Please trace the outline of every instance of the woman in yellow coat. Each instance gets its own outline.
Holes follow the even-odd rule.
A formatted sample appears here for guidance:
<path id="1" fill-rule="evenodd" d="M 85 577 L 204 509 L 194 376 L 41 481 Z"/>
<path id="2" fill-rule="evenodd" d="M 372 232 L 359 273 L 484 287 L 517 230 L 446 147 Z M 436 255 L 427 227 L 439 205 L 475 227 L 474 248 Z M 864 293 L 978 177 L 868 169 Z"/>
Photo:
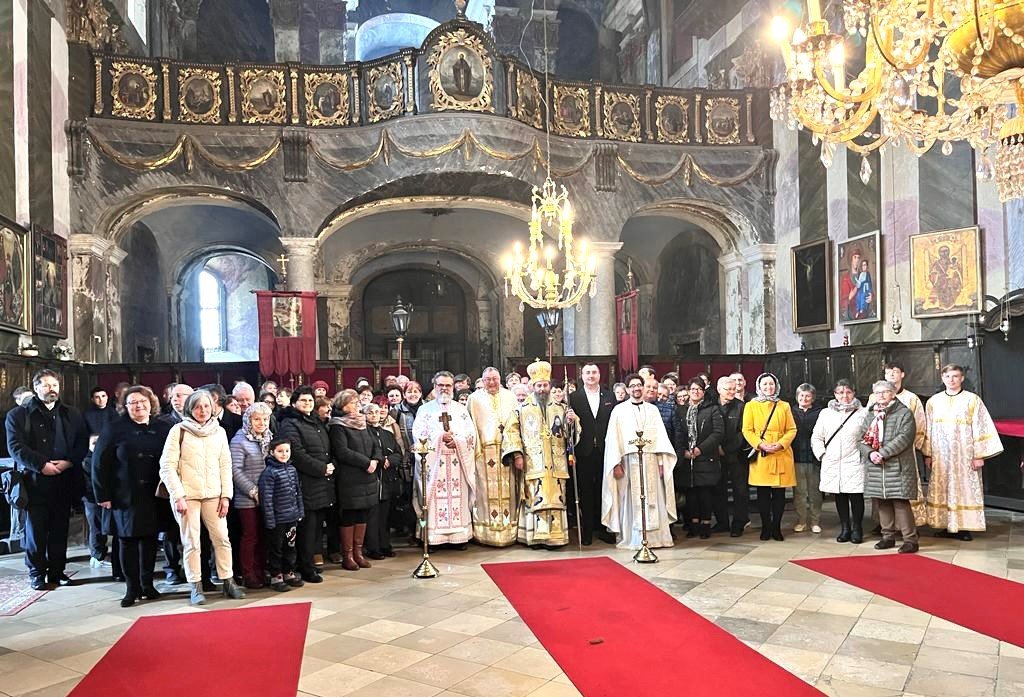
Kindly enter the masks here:
<path id="1" fill-rule="evenodd" d="M 785 504 L 785 489 L 796 485 L 794 457 L 791 444 L 797 434 L 797 427 L 789 404 L 779 399 L 780 385 L 776 375 L 765 373 L 759 376 L 756 383 L 757 397 L 745 406 L 743 414 L 743 435 L 752 448 L 757 450 L 757 457 L 750 461 L 748 484 L 757 488 L 757 502 L 762 524 L 760 540 L 772 539 L 782 541 L 781 520 Z"/>

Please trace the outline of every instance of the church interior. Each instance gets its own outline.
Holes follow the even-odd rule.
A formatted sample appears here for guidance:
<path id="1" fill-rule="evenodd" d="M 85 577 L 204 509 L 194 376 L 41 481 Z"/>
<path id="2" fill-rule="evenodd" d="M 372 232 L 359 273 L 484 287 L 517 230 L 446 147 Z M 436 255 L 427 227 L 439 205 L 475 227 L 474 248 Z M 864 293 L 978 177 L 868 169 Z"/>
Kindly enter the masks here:
<path id="1" fill-rule="evenodd" d="M 1018 0 L 290 0 L 0 0 L 0 414 L 7 423 L 0 456 L 0 696 L 217 694 L 549 697 L 715 693 L 892 697 L 1024 697 L 1024 473 L 1024 5 Z M 156 423 L 158 411 L 169 417 L 150 465 L 164 488 L 160 536 L 95 528 L 142 525 L 89 498 L 99 465 L 132 458 L 127 445 L 105 449 L 117 428 Z M 225 463 L 251 444 L 269 473 L 282 433 L 303 508 L 288 538 L 271 536 L 262 486 Z M 219 422 L 225 432 L 221 494 L 190 495 L 184 474 L 165 475 L 170 450 L 184 463 L 188 438 Z M 364 519 L 347 482 L 367 472 L 382 507 L 392 467 L 402 472 L 389 505 L 369 525 L 381 556 L 362 566 Z M 312 503 L 303 419 L 324 439 L 331 506 Z M 393 434 L 399 459 L 388 460 L 386 438 L 354 469 L 337 459 L 335 434 Z M 119 543 L 145 571 L 139 588 L 106 557 Z M 295 572 L 247 574 L 253 555 L 280 564 L 283 544 Z M 69 425 L 100 440 L 81 463 Z M 144 393 L 153 399 L 152 421 L 135 419 L 130 402 Z M 223 541 L 233 553 L 235 583 L 219 574 Z M 216 415 L 187 431 L 204 395 Z M 228 431 L 226 401 L 246 414 Z M 110 414 L 94 429 L 97 391 Z M 268 395 L 270 428 L 253 426 Z M 256 503 L 238 509 L 245 480 Z M 406 379 L 423 393 L 407 401 Z"/>

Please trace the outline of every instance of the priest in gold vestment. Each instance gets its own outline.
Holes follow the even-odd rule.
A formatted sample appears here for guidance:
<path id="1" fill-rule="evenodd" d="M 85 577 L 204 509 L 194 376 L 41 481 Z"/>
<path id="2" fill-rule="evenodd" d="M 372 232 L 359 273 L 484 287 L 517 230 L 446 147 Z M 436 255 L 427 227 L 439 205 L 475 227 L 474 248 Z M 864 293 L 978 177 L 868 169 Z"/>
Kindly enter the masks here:
<path id="1" fill-rule="evenodd" d="M 545 361 L 537 361 L 528 366 L 533 392 L 506 423 L 502 445 L 502 458 L 523 472 L 524 482 L 523 502 L 519 517 L 518 540 L 530 546 L 558 547 L 568 544 L 568 530 L 566 488 L 569 476 L 566 442 L 569 421 L 576 421 L 575 414 L 564 406 L 550 401 L 550 387 L 551 365 Z M 574 446 L 579 437 L 578 423 L 572 428 Z"/>
<path id="2" fill-rule="evenodd" d="M 502 436 L 504 425 L 512 416 L 519 405 L 513 393 L 502 386 L 500 373 L 495 367 L 487 367 L 482 374 L 483 388 L 475 391 L 469 398 L 467 406 L 476 431 L 476 492 L 472 512 L 474 537 L 481 544 L 499 547 L 512 545 L 517 541 L 521 493 L 521 475 L 517 469 L 502 460 Z"/>

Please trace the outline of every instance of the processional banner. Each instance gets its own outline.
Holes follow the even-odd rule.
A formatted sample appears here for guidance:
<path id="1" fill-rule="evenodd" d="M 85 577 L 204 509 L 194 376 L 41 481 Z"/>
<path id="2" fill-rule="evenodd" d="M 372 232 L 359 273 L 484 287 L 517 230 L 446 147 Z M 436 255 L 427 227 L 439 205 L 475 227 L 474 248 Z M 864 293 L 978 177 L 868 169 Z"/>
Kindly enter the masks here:
<path id="1" fill-rule="evenodd" d="M 617 326 L 617 338 L 618 362 L 623 375 L 638 369 L 638 305 L 639 291 L 632 290 L 616 296 Z"/>
<path id="2" fill-rule="evenodd" d="M 316 292 L 256 291 L 259 329 L 259 369 L 263 376 L 277 375 L 282 376 L 288 373 L 309 375 L 315 370 L 316 352 Z"/>

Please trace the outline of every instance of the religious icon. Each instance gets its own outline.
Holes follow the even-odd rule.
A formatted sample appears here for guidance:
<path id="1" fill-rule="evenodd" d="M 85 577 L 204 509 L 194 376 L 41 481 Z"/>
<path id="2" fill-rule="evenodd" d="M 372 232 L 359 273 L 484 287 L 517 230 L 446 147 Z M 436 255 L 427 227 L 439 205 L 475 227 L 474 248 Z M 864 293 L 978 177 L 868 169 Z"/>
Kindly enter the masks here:
<path id="1" fill-rule="evenodd" d="M 400 114 L 404 105 L 403 93 L 404 89 L 402 65 L 398 61 L 377 66 L 370 69 L 367 82 L 368 100 L 368 116 L 371 123 L 394 117 Z"/>
<path id="2" fill-rule="evenodd" d="M 874 232 L 839 243 L 837 248 L 838 300 L 838 317 L 840 322 L 847 324 L 878 321 L 881 315 L 879 310 L 881 290 L 879 232 Z"/>
<path id="3" fill-rule="evenodd" d="M 374 99 L 378 107 L 383 110 L 389 109 L 392 105 L 395 99 L 395 83 L 391 76 L 385 75 L 380 78 L 374 85 Z"/>
<path id="4" fill-rule="evenodd" d="M 188 109 L 197 115 L 204 115 L 210 112 L 213 107 L 214 101 L 214 88 L 210 81 L 204 77 L 195 77 L 186 81 L 184 88 L 184 102 Z"/>
<path id="5" fill-rule="evenodd" d="M 590 111 L 590 93 L 589 88 L 555 84 L 553 88 L 554 117 L 553 122 L 555 132 L 559 134 L 574 137 L 584 137 L 590 135 L 591 122 Z"/>
<path id="6" fill-rule="evenodd" d="M 334 125 L 344 125 L 348 123 L 349 109 L 348 84 L 348 77 L 340 73 L 323 73 L 309 72 L 304 75 L 306 102 L 306 116 L 308 124 L 313 126 Z"/>
<path id="7" fill-rule="evenodd" d="M 579 101 L 575 95 L 567 94 L 559 101 L 558 108 L 558 113 L 561 120 L 568 125 L 579 125 L 582 118 L 582 109 L 580 108 Z"/>
<path id="8" fill-rule="evenodd" d="M 623 140 L 640 141 L 640 133 L 639 110 L 640 100 L 639 95 L 609 91 L 604 94 L 604 106 L 603 110 L 604 120 L 602 131 L 605 137 L 612 137 Z"/>
<path id="9" fill-rule="evenodd" d="M 277 98 L 274 84 L 268 79 L 260 78 L 252 82 L 248 95 L 253 107 L 258 113 L 266 115 L 272 112 L 277 102 Z"/>
<path id="10" fill-rule="evenodd" d="M 28 332 L 26 254 L 27 231 L 0 217 L 0 327 L 22 332 Z"/>
<path id="11" fill-rule="evenodd" d="M 534 75 L 517 68 L 516 73 L 516 82 L 517 89 L 515 102 L 512 109 L 514 117 L 523 122 L 532 125 L 536 128 L 542 128 L 538 82 Z"/>
<path id="12" fill-rule="evenodd" d="M 133 108 L 141 108 L 148 101 L 149 95 L 149 89 L 146 80 L 140 75 L 136 73 L 128 73 L 121 78 L 118 87 L 118 95 L 121 101 L 127 106 Z"/>
<path id="13" fill-rule="evenodd" d="M 63 338 L 67 336 L 66 306 L 67 302 L 66 273 L 66 263 L 67 251 L 64 239 L 37 226 L 33 230 L 33 318 L 34 332 L 38 334 L 47 334 Z"/>
<path id="14" fill-rule="evenodd" d="M 328 83 L 323 83 L 317 89 L 314 94 L 314 98 L 318 109 L 323 116 L 328 117 L 334 116 L 337 112 L 340 106 L 340 93 L 338 89 L 335 85 Z"/>
<path id="15" fill-rule="evenodd" d="M 831 255 L 830 240 L 825 239 L 793 247 L 791 253 L 793 323 L 795 331 L 802 332 L 832 329 L 831 270 Z"/>
<path id="16" fill-rule="evenodd" d="M 258 69 L 244 69 L 239 72 L 241 83 L 241 89 L 244 96 L 242 107 L 242 120 L 246 123 L 278 123 L 284 121 L 285 111 L 285 83 L 284 72 L 280 70 Z"/>
<path id="17" fill-rule="evenodd" d="M 658 138 L 663 141 L 677 143 L 686 141 L 688 137 L 688 112 L 689 104 L 687 99 L 680 95 L 670 95 L 662 94 L 657 96 L 655 103 L 656 125 Z"/>
<path id="18" fill-rule="evenodd" d="M 912 316 L 920 318 L 965 314 L 982 311 L 982 300 L 979 231 L 977 227 L 918 234 L 911 237 Z"/>
<path id="19" fill-rule="evenodd" d="M 464 29 L 458 29 L 440 37 L 427 58 L 430 69 L 430 85 L 434 107 L 439 110 L 490 110 L 491 79 L 490 70 L 491 60 L 480 38 Z"/>
<path id="20" fill-rule="evenodd" d="M 273 325 L 275 337 L 302 337 L 302 302 L 300 297 L 273 297 Z"/>
<path id="21" fill-rule="evenodd" d="M 707 102 L 706 120 L 707 138 L 709 144 L 734 144 L 739 142 L 739 103 L 734 97 L 711 98 Z"/>

